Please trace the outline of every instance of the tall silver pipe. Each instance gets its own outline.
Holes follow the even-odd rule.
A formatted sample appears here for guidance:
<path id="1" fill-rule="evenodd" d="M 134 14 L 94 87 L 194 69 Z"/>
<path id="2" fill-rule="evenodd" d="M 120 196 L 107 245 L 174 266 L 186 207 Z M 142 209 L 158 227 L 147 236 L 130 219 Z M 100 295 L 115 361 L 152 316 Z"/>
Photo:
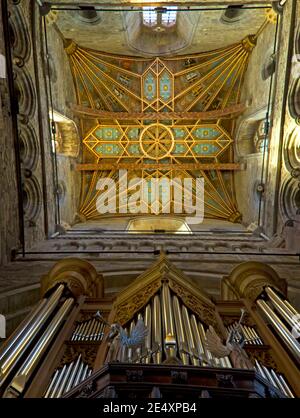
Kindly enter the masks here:
<path id="1" fill-rule="evenodd" d="M 80 364 L 80 366 L 78 371 L 76 375 L 75 381 L 74 382 L 73 387 L 75 387 L 79 384 L 81 380 L 80 380 L 82 373 L 82 372 L 84 368 L 84 363 L 81 359 Z"/>
<path id="2" fill-rule="evenodd" d="M 89 367 L 88 364 L 86 364 L 83 371 L 82 375 L 80 379 L 80 382 L 82 382 L 86 379 Z"/>
<path id="3" fill-rule="evenodd" d="M 249 332 L 249 331 L 246 326 L 245 326 L 242 324 L 240 325 L 243 333 L 246 339 L 248 344 L 256 344 L 255 340 L 253 338 Z"/>
<path id="4" fill-rule="evenodd" d="M 175 321 L 176 331 L 176 335 L 177 343 L 179 350 L 179 354 L 182 361 L 184 365 L 189 365 L 189 356 L 185 353 L 180 351 L 183 349 L 187 350 L 188 346 L 185 335 L 183 327 L 183 320 L 180 307 L 179 301 L 177 297 L 178 296 L 173 296 L 173 308 Z"/>
<path id="5" fill-rule="evenodd" d="M 55 384 L 55 386 L 52 392 L 49 396 L 49 398 L 55 398 L 60 386 L 60 384 L 62 380 L 67 366 L 65 364 L 61 370 L 60 370 L 58 379 L 57 380 Z"/>
<path id="6" fill-rule="evenodd" d="M 268 368 L 263 365 L 262 366 L 262 367 L 269 381 L 275 388 L 279 389 L 277 384 L 276 383 L 276 382 L 272 375 L 268 369 Z"/>
<path id="7" fill-rule="evenodd" d="M 48 398 L 51 393 L 53 388 L 54 388 L 55 383 L 59 375 L 60 370 L 58 368 L 55 372 L 54 376 L 52 377 L 50 385 L 49 385 L 47 390 L 44 396 L 44 398 Z"/>
<path id="8" fill-rule="evenodd" d="M 9 351 L 13 349 L 16 343 L 22 334 L 24 334 L 26 330 L 31 327 L 31 325 L 36 318 L 44 307 L 47 302 L 47 299 L 42 299 L 30 314 L 30 315 L 27 320 L 25 325 L 21 328 L 18 329 L 13 337 L 10 339 L 8 344 L 3 347 L 4 348 L 0 350 L 0 362 L 9 352 Z"/>
<path id="9" fill-rule="evenodd" d="M 32 374 L 38 362 L 51 341 L 65 317 L 70 310 L 74 302 L 74 298 L 68 298 L 63 304 L 52 320 L 42 336 L 37 343 L 13 379 L 8 389 L 12 388 L 18 392 L 22 393 L 25 387 L 26 383 Z"/>
<path id="10" fill-rule="evenodd" d="M 195 343 L 196 344 L 196 348 L 199 356 L 202 357 L 206 354 L 205 353 L 201 338 L 197 324 L 196 316 L 193 314 L 191 316 L 191 325 Z M 206 367 L 206 363 L 202 363 L 201 365 Z"/>
<path id="11" fill-rule="evenodd" d="M 198 322 L 198 327 L 202 343 L 202 344 L 204 348 L 205 354 L 207 358 L 210 362 L 213 362 L 213 357 L 209 350 L 206 347 L 206 336 L 204 328 L 202 323 Z"/>
<path id="12" fill-rule="evenodd" d="M 94 322 L 93 327 L 92 327 L 90 335 L 90 341 L 93 341 L 95 337 L 96 333 L 96 330 L 98 325 L 98 321 L 95 317 Z"/>
<path id="13" fill-rule="evenodd" d="M 285 388 L 287 393 L 289 394 L 289 397 L 294 398 L 295 398 L 294 394 L 293 394 L 285 380 L 283 376 L 279 374 L 278 376 L 280 380 Z"/>
<path id="14" fill-rule="evenodd" d="M 152 319 L 153 326 L 152 331 L 153 332 L 152 339 L 153 343 L 159 347 L 159 350 L 153 355 L 153 359 L 154 363 L 159 364 L 161 364 L 162 360 L 162 332 L 161 325 L 162 327 L 161 310 L 160 299 L 158 295 L 155 295 L 153 300 Z"/>
<path id="15" fill-rule="evenodd" d="M 290 396 L 286 393 L 285 387 L 282 384 L 282 383 L 279 378 L 276 372 L 272 369 L 270 369 L 270 373 L 271 373 L 276 383 L 278 388 L 280 389 L 282 393 L 288 397 Z"/>
<path id="16" fill-rule="evenodd" d="M 46 304 L 43 304 L 42 309 L 38 311 L 38 313 L 31 322 L 29 327 L 27 327 L 25 331 L 15 343 L 0 367 L 0 386 L 5 379 L 5 377 L 20 358 L 25 350 L 26 350 L 36 335 L 36 334 L 42 325 L 51 314 L 56 307 L 62 294 L 64 289 L 64 285 L 60 285 L 48 300 Z"/>
<path id="17" fill-rule="evenodd" d="M 265 290 L 271 301 L 277 311 L 289 324 L 292 328 L 295 324 L 293 317 L 294 315 L 295 317 L 295 313 L 291 311 L 283 300 L 269 287 L 268 286 Z"/>
<path id="18" fill-rule="evenodd" d="M 148 331 L 148 333 L 145 340 L 145 347 L 148 352 L 151 352 L 151 306 L 152 305 L 148 304 L 145 309 L 145 326 L 147 327 Z M 145 358 L 145 363 L 148 364 L 151 362 L 151 357 L 150 355 Z"/>
<path id="19" fill-rule="evenodd" d="M 166 336 L 171 335 L 176 339 L 174 324 L 173 312 L 171 299 L 170 290 L 168 284 L 164 283 L 162 287 L 162 292 L 161 296 L 162 302 L 162 315 L 163 321 L 164 341 L 165 343 Z M 172 347 L 167 350 L 164 343 L 164 348 L 166 355 L 170 355 L 172 357 L 176 356 L 176 350 L 177 349 Z"/>
<path id="20" fill-rule="evenodd" d="M 77 360 L 73 369 L 69 380 L 66 387 L 65 392 L 66 393 L 73 387 L 73 383 L 75 379 L 77 373 L 80 366 L 81 358 L 81 354 L 80 354 L 77 359 Z"/>
<path id="21" fill-rule="evenodd" d="M 262 367 L 259 362 L 255 359 L 255 363 L 258 370 L 258 371 L 264 379 L 268 380 L 268 378 L 265 373 Z"/>
<path id="22" fill-rule="evenodd" d="M 74 367 L 74 362 L 71 362 L 68 366 L 65 373 L 60 386 L 59 390 L 57 394 L 57 398 L 60 398 L 64 392 L 64 389 L 67 383 L 69 377 L 72 371 L 73 365 Z"/>
<path id="23" fill-rule="evenodd" d="M 294 338 L 286 327 L 265 301 L 259 299 L 257 302 L 258 305 L 263 311 L 274 327 L 277 331 L 279 336 L 282 338 L 292 351 L 299 359 L 300 355 L 300 346 L 296 339 Z"/>
<path id="24" fill-rule="evenodd" d="M 196 352 L 196 347 L 193 336 L 190 319 L 190 316 L 186 306 L 182 305 L 182 314 L 184 326 L 184 329 L 186 336 L 189 352 L 192 354 Z M 196 366 L 199 366 L 199 360 L 192 356 L 191 361 L 192 359 L 192 364 Z"/>

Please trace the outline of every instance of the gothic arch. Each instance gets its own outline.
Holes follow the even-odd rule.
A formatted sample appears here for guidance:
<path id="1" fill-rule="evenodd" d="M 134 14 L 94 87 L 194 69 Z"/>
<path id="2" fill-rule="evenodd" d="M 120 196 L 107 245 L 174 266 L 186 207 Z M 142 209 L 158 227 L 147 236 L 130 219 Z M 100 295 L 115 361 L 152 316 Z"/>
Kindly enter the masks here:
<path id="1" fill-rule="evenodd" d="M 52 268 L 49 273 L 42 278 L 41 283 L 41 292 L 44 296 L 48 290 L 54 287 L 58 283 L 67 283 L 74 296 L 86 295 L 90 297 L 103 297 L 104 290 L 103 287 L 103 279 L 102 275 L 98 274 L 94 266 L 85 260 L 74 258 L 69 258 L 58 261 Z"/>
<path id="2" fill-rule="evenodd" d="M 269 285 L 279 290 L 282 294 L 286 295 L 287 289 L 286 281 L 280 278 L 273 268 L 266 264 L 254 261 L 249 261 L 240 264 L 233 269 L 229 275 L 224 277 L 221 284 L 222 296 L 224 299 L 231 300 L 243 298 L 246 298 L 254 301 L 264 289 L 264 286 Z"/>
<path id="3" fill-rule="evenodd" d="M 29 225 L 34 226 L 40 214 L 42 205 L 42 195 L 40 186 L 38 180 L 33 176 L 29 177 L 31 178 L 26 178 L 23 184 L 23 204 L 24 216 L 25 220 Z"/>
<path id="4" fill-rule="evenodd" d="M 12 11 L 10 15 L 9 22 L 10 39 L 11 45 L 13 52 L 14 57 L 22 61 L 23 63 L 27 62 L 31 54 L 31 42 L 28 27 L 25 18 L 21 9 L 16 5 L 11 8 Z"/>
<path id="5" fill-rule="evenodd" d="M 31 124 L 26 125 L 20 125 L 19 137 L 20 145 L 20 154 L 22 163 L 24 167 L 30 170 L 34 170 L 36 168 L 39 154 L 39 146 L 35 130 Z"/>
<path id="6" fill-rule="evenodd" d="M 284 148 L 284 152 L 285 164 L 287 168 L 289 171 L 296 170 L 300 168 L 300 127 L 296 125 L 295 125 L 287 135 L 285 142 Z"/>
<path id="7" fill-rule="evenodd" d="M 300 183 L 299 178 L 295 177 L 295 178 L 291 177 L 289 173 L 287 173 L 282 183 L 279 194 L 280 198 L 280 209 L 281 215 L 284 221 L 293 220 L 297 214 L 300 210 Z"/>
<path id="8" fill-rule="evenodd" d="M 14 67 L 15 81 L 14 79 L 15 87 L 15 93 L 18 101 L 19 109 L 19 113 L 24 116 L 28 116 L 30 118 L 34 116 L 36 108 L 36 98 L 34 86 L 32 79 L 27 69 L 23 67 L 22 70 L 16 66 Z"/>

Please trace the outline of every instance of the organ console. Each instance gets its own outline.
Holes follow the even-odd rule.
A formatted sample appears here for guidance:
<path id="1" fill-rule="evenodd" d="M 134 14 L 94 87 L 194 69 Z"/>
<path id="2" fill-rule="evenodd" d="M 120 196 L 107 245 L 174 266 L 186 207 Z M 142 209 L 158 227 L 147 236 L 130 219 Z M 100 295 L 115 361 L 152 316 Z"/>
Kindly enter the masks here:
<path id="1" fill-rule="evenodd" d="M 214 301 L 198 287 L 193 284 L 163 256 L 153 266 L 114 299 L 105 296 L 103 292 L 103 279 L 90 264 L 82 260 L 60 261 L 42 281 L 42 298 L 35 308 L 4 344 L 0 352 L 0 397 L 39 397 L 50 398 L 73 397 L 105 397 L 107 393 L 115 393 L 121 398 L 129 395 L 132 390 L 141 398 L 150 396 L 154 387 L 159 389 L 161 396 L 181 397 L 183 393 L 200 398 L 203 389 L 212 397 L 244 396 L 249 397 L 298 397 L 300 393 L 299 382 L 300 376 L 298 367 L 300 346 L 293 332 L 297 312 L 286 298 L 276 281 L 267 276 L 258 290 L 253 293 L 245 291 L 237 297 L 240 288 L 233 284 L 237 289 L 234 297 L 229 294 L 221 301 Z M 211 325 L 224 342 L 232 331 L 237 326 L 241 308 L 245 310 L 245 315 L 239 329 L 244 338 L 244 348 L 253 365 L 253 369 L 235 369 L 230 355 L 219 358 L 215 357 L 209 350 L 206 343 L 206 331 Z M 107 361 L 110 344 L 109 334 L 112 323 L 119 324 L 130 338 L 139 319 L 143 321 L 148 331 L 142 343 L 136 346 L 121 345 L 120 350 Z"/>

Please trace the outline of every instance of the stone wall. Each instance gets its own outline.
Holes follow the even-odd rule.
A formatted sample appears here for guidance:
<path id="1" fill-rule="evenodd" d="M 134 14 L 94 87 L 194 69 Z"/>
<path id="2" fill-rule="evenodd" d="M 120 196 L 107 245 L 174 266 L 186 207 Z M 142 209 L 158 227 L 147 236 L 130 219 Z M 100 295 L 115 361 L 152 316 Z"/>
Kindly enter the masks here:
<path id="1" fill-rule="evenodd" d="M 263 159 L 263 151 L 259 152 L 255 149 L 254 138 L 259 121 L 266 118 L 267 112 L 271 77 L 263 79 L 263 68 L 268 62 L 273 52 L 274 48 L 276 25 L 270 22 L 258 38 L 256 47 L 251 53 L 241 93 L 241 103 L 246 104 L 246 110 L 238 120 L 235 133 L 235 148 L 236 158 L 245 165 L 245 169 L 235 173 L 235 187 L 239 211 L 243 214 L 243 224 L 248 225 L 253 223 L 258 224 L 261 194 L 257 191 L 257 187 L 261 182 Z M 262 197 L 261 211 L 263 209 L 263 195 Z M 265 161 L 267 158 L 267 154 L 265 154 Z"/>
<path id="2" fill-rule="evenodd" d="M 11 250 L 19 245 L 18 201 L 18 195 L 16 177 L 15 152 L 14 145 L 14 137 L 12 133 L 12 124 L 10 116 L 10 98 L 7 78 L 0 77 L 0 166 L 0 189 L 1 193 L 0 200 L 0 265 L 6 264 L 10 261 L 11 255 Z M 3 26 L 0 23 L 0 54 L 4 57 L 6 54 L 4 40 Z M 1 73 L 3 74 L 4 70 L 3 66 L 5 65 L 4 58 L 1 59 Z M 0 3 L 0 16 L 2 16 L 2 6 Z"/>

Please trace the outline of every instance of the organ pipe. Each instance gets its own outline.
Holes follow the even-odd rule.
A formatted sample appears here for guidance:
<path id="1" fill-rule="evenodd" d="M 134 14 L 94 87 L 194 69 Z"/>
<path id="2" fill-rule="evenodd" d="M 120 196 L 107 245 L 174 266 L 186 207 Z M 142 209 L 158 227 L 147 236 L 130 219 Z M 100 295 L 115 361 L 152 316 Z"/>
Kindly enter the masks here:
<path id="1" fill-rule="evenodd" d="M 38 311 L 37 315 L 33 317 L 32 321 L 28 325 L 24 332 L 12 347 L 12 348 L 4 360 L 0 368 L 0 375 L 1 377 L 8 374 L 13 367 L 20 358 L 29 345 L 35 337 L 40 328 L 47 319 L 51 314 L 56 307 L 62 294 L 64 289 L 64 285 L 60 285 L 43 306 Z M 5 379 L 5 377 L 0 383 L 1 385 Z"/>
<path id="2" fill-rule="evenodd" d="M 188 311 L 186 307 L 187 306 L 182 305 L 182 312 L 183 320 L 185 331 L 187 338 L 187 342 L 190 354 L 191 353 L 192 354 L 196 351 L 196 347 L 195 346 L 191 327 L 190 318 Z M 191 361 L 192 359 L 192 364 L 196 366 L 199 366 L 199 360 L 192 356 Z"/>
<path id="3" fill-rule="evenodd" d="M 81 353 L 78 357 L 78 358 L 72 371 L 70 378 L 66 387 L 65 392 L 67 392 L 73 387 L 73 383 L 79 368 L 81 360 Z"/>
<path id="4" fill-rule="evenodd" d="M 151 306 L 149 303 L 146 307 L 145 312 L 145 325 L 148 329 L 149 330 L 145 340 L 145 346 L 148 353 L 151 352 L 151 325 Z M 151 358 L 149 354 L 145 359 L 145 363 L 148 364 L 151 362 Z"/>
<path id="5" fill-rule="evenodd" d="M 196 341 L 196 348 L 199 356 L 202 357 L 205 355 L 204 347 L 202 342 L 197 324 L 197 321 L 194 314 L 192 314 L 191 317 L 191 323 L 192 331 L 194 338 L 195 343 Z M 203 362 L 202 366 L 206 366 L 205 362 L 204 364 Z"/>
<path id="6" fill-rule="evenodd" d="M 290 348 L 295 355 L 299 358 L 300 356 L 300 345 L 295 338 L 294 338 L 286 327 L 265 301 L 259 299 L 257 302 L 258 305 L 263 311 L 274 327 L 278 332 L 279 335 L 285 342 Z"/>
<path id="7" fill-rule="evenodd" d="M 75 360 L 68 365 L 66 364 L 61 368 L 56 370 L 48 388 L 43 398 L 59 398 L 76 386 L 92 374 L 92 369 L 86 364 L 82 360 L 81 356 L 80 354 L 75 362 Z"/>
<path id="8" fill-rule="evenodd" d="M 185 337 L 185 335 L 183 327 L 183 323 L 179 302 L 177 296 L 173 296 L 173 306 L 175 322 L 176 330 L 176 335 L 178 343 L 179 353 L 182 361 L 184 365 L 188 365 L 189 363 L 189 356 L 185 353 L 180 350 L 185 349 L 187 349 L 187 345 Z"/>
<path id="9" fill-rule="evenodd" d="M 171 335 L 175 337 L 174 323 L 172 306 L 169 286 L 165 283 L 164 283 L 162 287 L 162 315 L 163 319 L 164 341 L 168 335 Z M 169 356 L 174 357 L 176 356 L 176 348 L 170 347 L 167 353 L 165 346 L 164 347 L 167 355 L 171 355 Z"/>
<path id="10" fill-rule="evenodd" d="M 288 323 L 293 327 L 295 324 L 293 317 L 298 313 L 294 309 L 292 310 L 289 308 L 285 301 L 284 301 L 269 287 L 268 286 L 265 290 L 275 308 Z"/>
<path id="11" fill-rule="evenodd" d="M 8 390 L 12 388 L 18 392 L 22 393 L 25 387 L 26 383 L 32 374 L 38 362 L 45 351 L 56 332 L 67 314 L 71 308 L 74 302 L 74 298 L 68 298 L 63 304 L 52 320 L 42 336 L 37 343 L 13 379 Z"/>
<path id="12" fill-rule="evenodd" d="M 162 336 L 161 322 L 162 324 L 161 312 L 160 299 L 158 295 L 156 295 L 153 300 L 153 325 L 154 323 L 153 332 L 153 337 L 154 343 L 158 345 L 159 347 L 159 351 L 153 355 L 156 364 L 161 364 L 162 358 L 162 350 L 161 352 L 162 346 Z"/>
<path id="13" fill-rule="evenodd" d="M 42 299 L 31 313 L 29 317 L 27 318 L 26 323 L 22 328 L 18 329 L 14 336 L 10 339 L 9 343 L 1 350 L 0 355 L 0 361 L 8 354 L 10 350 L 12 350 L 14 346 L 21 336 L 28 329 L 44 307 L 47 302 L 47 299 Z"/>

